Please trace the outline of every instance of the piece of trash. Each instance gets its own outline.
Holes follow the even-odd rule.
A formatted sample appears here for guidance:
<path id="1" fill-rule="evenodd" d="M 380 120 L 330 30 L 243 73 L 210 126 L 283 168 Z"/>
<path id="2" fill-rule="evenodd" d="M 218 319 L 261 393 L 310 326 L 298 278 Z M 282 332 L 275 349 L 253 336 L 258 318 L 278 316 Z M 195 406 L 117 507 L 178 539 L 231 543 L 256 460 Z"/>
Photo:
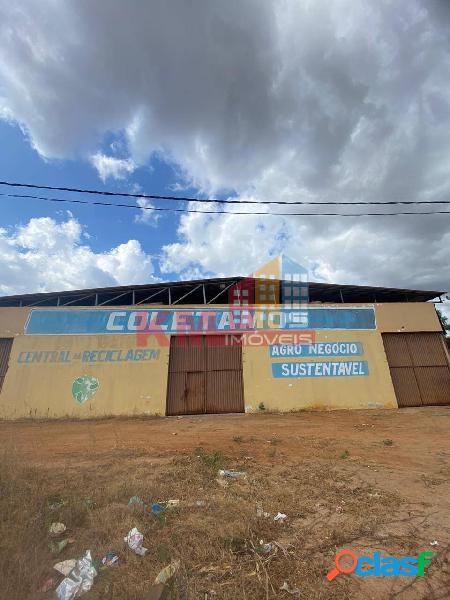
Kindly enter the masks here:
<path id="1" fill-rule="evenodd" d="M 301 593 L 300 589 L 298 588 L 291 588 L 285 580 L 283 584 L 280 588 L 281 591 L 285 591 L 290 594 L 294 596 L 300 597 Z"/>
<path id="2" fill-rule="evenodd" d="M 62 552 L 63 549 L 69 544 L 73 543 L 74 541 L 73 539 L 67 538 L 69 539 L 65 539 L 57 541 L 52 540 L 49 544 L 49 548 L 52 554 L 56 555 Z"/>
<path id="3" fill-rule="evenodd" d="M 142 546 L 143 540 L 143 534 L 134 526 L 128 533 L 124 540 L 133 551 L 138 555 L 143 556 L 147 553 L 148 549 Z"/>
<path id="4" fill-rule="evenodd" d="M 343 513 L 343 507 L 339 505 L 335 508 L 336 513 L 340 514 Z"/>
<path id="5" fill-rule="evenodd" d="M 48 506 L 50 510 L 57 510 L 63 507 L 67 504 L 67 501 L 62 499 L 48 504 Z"/>
<path id="6" fill-rule="evenodd" d="M 248 473 L 239 471 L 233 470 L 224 470 L 222 469 L 218 471 L 219 478 L 220 477 L 241 478 L 246 478 Z"/>
<path id="7" fill-rule="evenodd" d="M 232 571 L 232 569 L 231 565 L 209 565 L 211 566 L 206 566 L 201 568 L 198 573 L 205 574 L 211 574 L 211 573 L 223 575 L 230 571 Z"/>
<path id="8" fill-rule="evenodd" d="M 138 496 L 133 496 L 129 499 L 128 506 L 137 505 L 144 505 L 144 503 L 142 499 Z"/>
<path id="9" fill-rule="evenodd" d="M 185 506 L 190 507 L 205 507 L 206 505 L 206 501 L 202 500 L 196 500 L 198 501 L 191 502 L 187 502 L 185 505 Z"/>
<path id="10" fill-rule="evenodd" d="M 43 583 L 41 587 L 39 588 L 39 592 L 44 593 L 48 592 L 55 587 L 56 583 L 56 581 L 54 577 L 48 577 Z"/>
<path id="11" fill-rule="evenodd" d="M 172 562 L 161 570 L 155 579 L 154 583 L 155 585 L 160 584 L 166 584 L 168 580 L 172 577 L 180 567 L 180 560 L 173 560 Z"/>
<path id="12" fill-rule="evenodd" d="M 275 515 L 273 520 L 277 522 L 283 522 L 288 518 L 286 514 L 278 512 L 277 515 Z"/>
<path id="13" fill-rule="evenodd" d="M 60 573 L 65 576 L 68 576 L 72 570 L 76 565 L 76 559 L 68 559 L 55 564 L 53 568 Z"/>
<path id="14" fill-rule="evenodd" d="M 98 573 L 92 564 L 92 559 L 90 550 L 87 550 L 83 558 L 77 560 L 74 568 L 71 572 L 69 576 L 62 581 L 56 590 L 56 595 L 59 600 L 71 600 L 80 596 L 89 591 L 93 585 L 94 579 Z"/>
<path id="15" fill-rule="evenodd" d="M 108 552 L 102 559 L 101 564 L 103 569 L 104 568 L 118 565 L 119 559 L 118 555 L 113 552 Z"/>
<path id="16" fill-rule="evenodd" d="M 59 535 L 65 532 L 67 528 L 66 527 L 63 523 L 59 522 L 55 522 L 53 523 L 52 523 L 49 529 L 49 533 L 53 535 Z"/>
<path id="17" fill-rule="evenodd" d="M 271 543 L 272 542 L 264 543 L 262 539 L 261 541 L 260 539 L 260 545 L 258 549 L 261 553 L 265 554 L 269 554 L 270 553 L 276 548 L 275 544 Z"/>
<path id="18" fill-rule="evenodd" d="M 431 540 L 430 545 L 435 546 L 439 545 L 438 541 L 436 540 L 433 541 L 432 542 Z"/>
<path id="19" fill-rule="evenodd" d="M 370 497 L 377 498 L 381 497 L 381 494 L 377 492 L 373 493 L 368 493 L 369 498 Z"/>
<path id="20" fill-rule="evenodd" d="M 95 508 L 96 507 L 96 503 L 90 498 L 84 498 L 82 502 L 82 506 L 90 510 Z"/>
<path id="21" fill-rule="evenodd" d="M 258 518 L 267 518 L 271 516 L 270 513 L 264 511 L 262 505 L 260 504 L 257 505 L 256 514 Z"/>
<path id="22" fill-rule="evenodd" d="M 174 508 L 179 506 L 180 504 L 180 500 L 178 499 L 171 499 L 167 501 L 166 502 L 166 507 L 169 508 Z"/>
<path id="23" fill-rule="evenodd" d="M 158 503 L 153 503 L 150 508 L 151 512 L 155 515 L 160 515 L 165 511 L 165 507 L 162 504 Z"/>

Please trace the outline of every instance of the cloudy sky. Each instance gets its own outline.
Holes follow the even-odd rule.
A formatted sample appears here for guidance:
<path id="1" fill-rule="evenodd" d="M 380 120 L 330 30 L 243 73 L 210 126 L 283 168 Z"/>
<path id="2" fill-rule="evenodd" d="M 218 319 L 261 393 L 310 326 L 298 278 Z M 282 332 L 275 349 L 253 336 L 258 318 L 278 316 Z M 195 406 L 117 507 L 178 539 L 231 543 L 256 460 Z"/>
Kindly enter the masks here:
<path id="1" fill-rule="evenodd" d="M 450 200 L 450 4 L 445 0 L 166 0 L 93 2 L 89 0 L 0 0 L 0 179 L 70 187 L 94 188 L 124 192 L 259 200 L 371 202 L 375 201 Z M 450 215 L 373 217 L 272 216 L 276 212 L 381 212 L 379 206 L 244 206 L 265 215 L 238 215 L 236 203 L 219 208 L 232 214 L 187 214 L 61 204 L 0 196 L 0 293 L 4 294 L 248 273 L 272 256 L 284 252 L 309 269 L 313 280 L 450 290 Z M 137 200 L 137 207 L 183 207 L 187 204 Z M 393 205 L 387 211 L 431 209 Z M 48 196 L 73 199 L 73 194 L 56 192 Z M 449 204 L 430 208 L 450 211 Z"/>

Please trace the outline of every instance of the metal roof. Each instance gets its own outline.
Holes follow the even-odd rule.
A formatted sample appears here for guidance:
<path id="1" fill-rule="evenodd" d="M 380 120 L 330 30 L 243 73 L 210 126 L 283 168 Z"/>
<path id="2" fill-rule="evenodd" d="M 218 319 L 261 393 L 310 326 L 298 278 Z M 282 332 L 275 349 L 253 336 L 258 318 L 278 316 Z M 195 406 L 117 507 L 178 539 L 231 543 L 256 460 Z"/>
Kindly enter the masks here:
<path id="1" fill-rule="evenodd" d="M 35 306 L 97 306 L 110 305 L 121 306 L 147 304 L 225 304 L 229 301 L 226 292 L 233 285 L 249 278 L 241 277 L 230 277 L 172 282 L 161 282 L 144 285 L 136 285 L 64 291 L 58 292 L 25 294 L 0 297 L 0 307 Z M 383 287 L 344 285 L 315 282 L 309 282 L 309 302 L 336 303 L 409 302 L 424 302 L 438 298 L 447 292 Z"/>

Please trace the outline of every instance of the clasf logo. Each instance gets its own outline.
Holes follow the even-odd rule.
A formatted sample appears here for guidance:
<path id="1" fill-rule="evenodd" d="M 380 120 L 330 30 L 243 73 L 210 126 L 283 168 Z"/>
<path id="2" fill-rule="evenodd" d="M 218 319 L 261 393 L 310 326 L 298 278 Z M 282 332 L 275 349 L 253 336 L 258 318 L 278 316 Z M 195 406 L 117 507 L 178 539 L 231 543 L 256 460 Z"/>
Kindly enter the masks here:
<path id="1" fill-rule="evenodd" d="M 353 551 L 347 550 L 343 550 L 336 555 L 335 562 L 335 568 L 330 571 L 326 577 L 331 582 L 339 573 L 348 574 L 353 572 L 362 577 L 373 576 L 377 577 L 382 576 L 407 576 L 411 577 L 418 576 L 424 576 L 426 566 L 431 564 L 432 552 L 422 552 L 416 557 L 410 556 L 399 558 L 389 556 L 381 558 L 381 552 L 374 552 L 373 557 L 365 556 L 358 557 Z M 340 560 L 347 556 L 352 560 L 351 566 L 343 566 Z"/>

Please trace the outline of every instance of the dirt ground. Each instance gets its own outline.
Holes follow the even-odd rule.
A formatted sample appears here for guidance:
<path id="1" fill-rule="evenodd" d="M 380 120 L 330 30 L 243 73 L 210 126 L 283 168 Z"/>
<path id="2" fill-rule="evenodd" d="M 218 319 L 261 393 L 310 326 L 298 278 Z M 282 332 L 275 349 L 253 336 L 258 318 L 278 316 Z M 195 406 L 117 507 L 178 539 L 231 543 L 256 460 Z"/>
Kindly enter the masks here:
<path id="1" fill-rule="evenodd" d="M 308 599 L 431 599 L 450 598 L 450 407 L 432 407 L 386 411 L 301 412 L 293 414 L 225 415 L 140 419 L 112 419 L 84 421 L 0 423 L 0 446 L 11 469 L 4 471 L 0 497 L 2 545 L 9 564 L 2 558 L 3 581 L 0 598 L 45 599 L 55 595 L 36 592 L 48 576 L 55 575 L 54 588 L 62 578 L 51 567 L 60 560 L 81 556 L 89 547 L 96 559 L 113 549 L 120 557 L 119 566 L 101 570 L 86 598 L 150 600 L 150 589 L 157 572 L 174 559 L 180 560 L 180 568 L 169 584 L 168 599 L 192 600 L 293 598 Z M 360 577 L 355 574 L 339 574 L 332 583 L 326 580 L 337 552 L 343 548 L 368 557 L 378 550 L 384 556 L 417 556 L 420 551 L 434 552 L 424 576 Z M 75 540 L 56 557 L 47 549 L 49 523 L 61 520 L 68 526 L 68 535 Z M 134 525 L 143 532 L 148 554 L 144 557 L 136 556 L 124 545 L 123 538 Z M 149 503 L 179 498 L 180 504 L 157 517 L 150 513 Z M 246 479 L 217 479 L 219 468 L 237 469 L 248 473 Z M 127 506 L 130 496 L 140 495 L 146 506 Z M 287 515 L 285 522 L 273 522 L 278 511 Z M 54 511 L 49 506 L 55 498 L 64 504 Z M 258 505 L 271 516 L 257 516 Z M 26 538 L 19 552 L 17 538 Z M 87 497 L 95 504 L 85 506 Z"/>

